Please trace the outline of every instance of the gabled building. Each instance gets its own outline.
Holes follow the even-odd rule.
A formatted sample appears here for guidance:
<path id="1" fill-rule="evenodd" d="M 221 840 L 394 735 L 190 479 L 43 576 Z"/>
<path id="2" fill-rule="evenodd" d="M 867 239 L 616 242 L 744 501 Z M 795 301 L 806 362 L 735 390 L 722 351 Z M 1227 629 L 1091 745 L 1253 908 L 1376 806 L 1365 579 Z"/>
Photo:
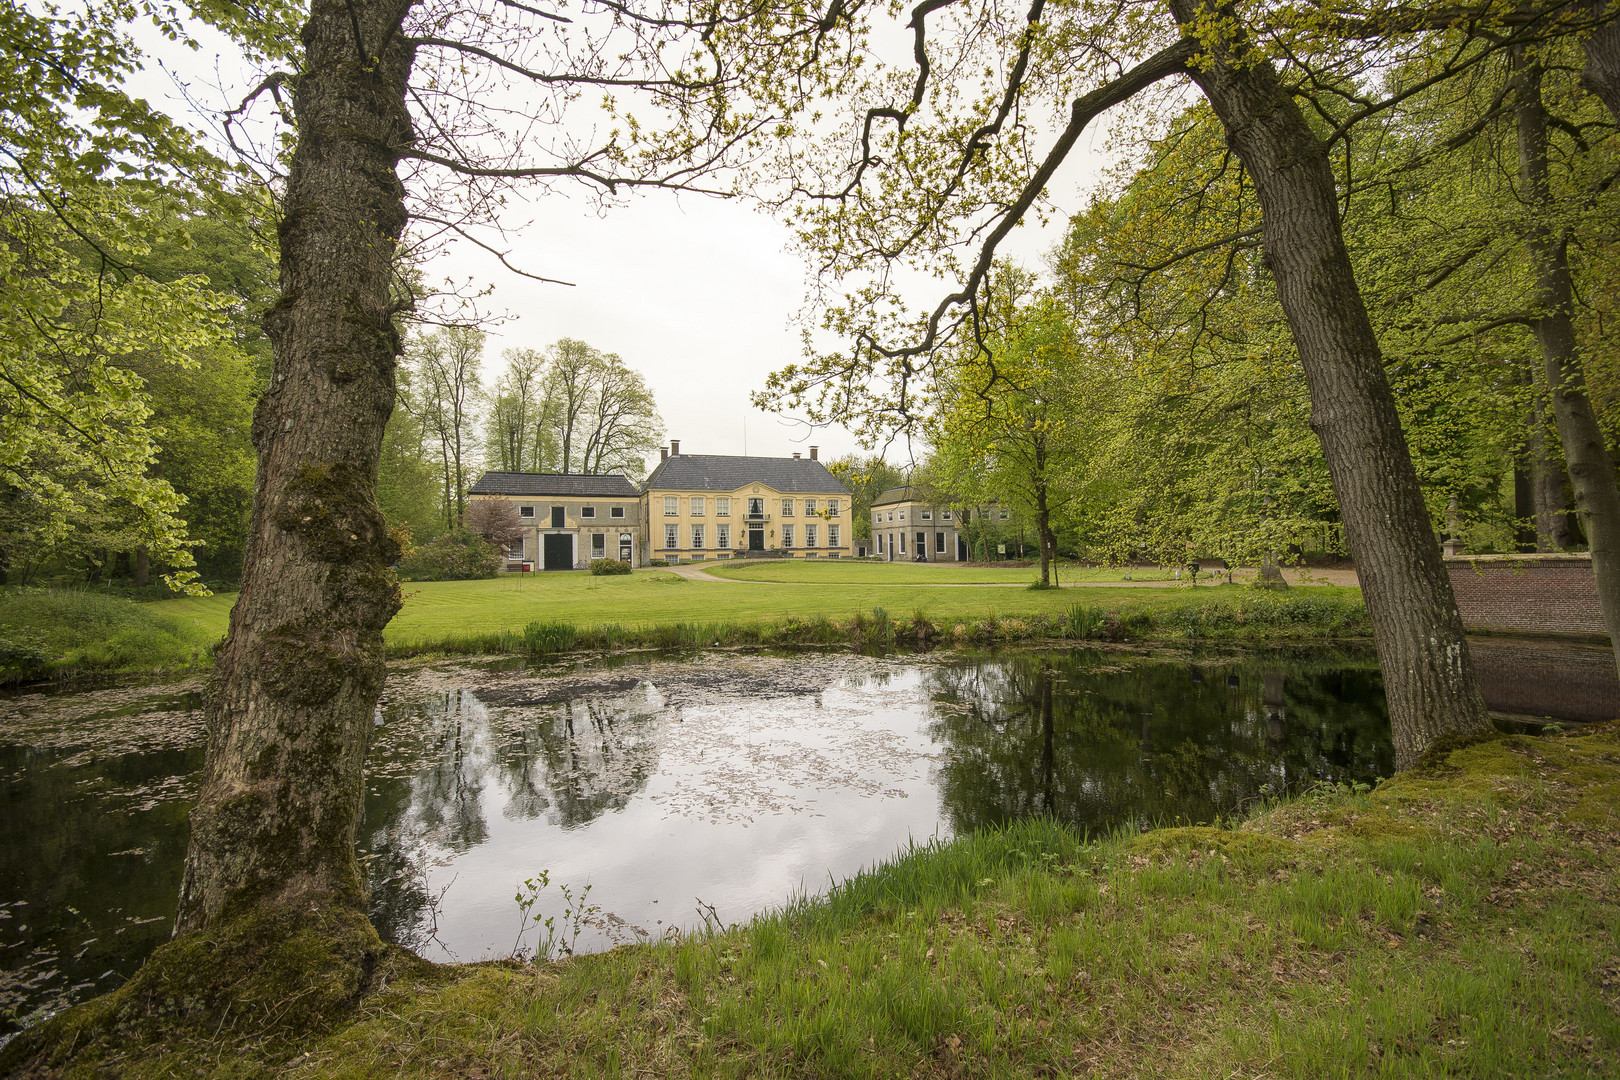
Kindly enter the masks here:
<path id="1" fill-rule="evenodd" d="M 751 552 L 798 558 L 837 558 L 850 556 L 852 549 L 852 493 L 819 462 L 817 447 L 810 447 L 808 459 L 796 454 L 789 458 L 681 454 L 679 441 L 673 439 L 643 487 L 644 549 L 650 559 L 672 562 L 691 562 L 738 557 Z"/>
<path id="2" fill-rule="evenodd" d="M 967 540 L 960 531 L 959 511 L 939 501 L 938 494 L 922 487 L 904 486 L 884 490 L 871 506 L 873 554 L 887 561 L 968 561 L 970 557 Z"/>
<path id="3" fill-rule="evenodd" d="M 487 472 L 469 490 L 469 500 L 500 498 L 513 503 L 524 526 L 524 536 L 506 551 L 509 571 L 584 569 L 592 559 L 613 558 L 639 565 L 645 561 L 641 546 L 643 501 L 637 487 L 622 475 Z"/>

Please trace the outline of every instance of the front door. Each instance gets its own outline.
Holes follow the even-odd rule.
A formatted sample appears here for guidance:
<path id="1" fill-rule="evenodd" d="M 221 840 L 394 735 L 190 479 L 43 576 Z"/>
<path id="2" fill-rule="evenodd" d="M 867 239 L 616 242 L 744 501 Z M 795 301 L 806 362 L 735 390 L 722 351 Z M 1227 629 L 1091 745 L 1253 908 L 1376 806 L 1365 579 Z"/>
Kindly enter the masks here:
<path id="1" fill-rule="evenodd" d="M 968 561 L 967 546 L 966 541 L 958 534 L 957 541 L 957 561 L 964 562 Z"/>
<path id="2" fill-rule="evenodd" d="M 632 542 L 629 536 L 623 534 L 620 539 L 620 551 L 619 560 L 625 562 L 632 562 Z"/>
<path id="3" fill-rule="evenodd" d="M 765 533 L 763 528 L 750 528 L 748 531 L 748 548 L 752 551 L 761 551 L 765 549 Z"/>
<path id="4" fill-rule="evenodd" d="M 544 557 L 542 569 L 549 571 L 554 570 L 572 570 L 574 565 L 573 552 L 573 537 L 569 534 L 547 534 L 543 537 Z"/>

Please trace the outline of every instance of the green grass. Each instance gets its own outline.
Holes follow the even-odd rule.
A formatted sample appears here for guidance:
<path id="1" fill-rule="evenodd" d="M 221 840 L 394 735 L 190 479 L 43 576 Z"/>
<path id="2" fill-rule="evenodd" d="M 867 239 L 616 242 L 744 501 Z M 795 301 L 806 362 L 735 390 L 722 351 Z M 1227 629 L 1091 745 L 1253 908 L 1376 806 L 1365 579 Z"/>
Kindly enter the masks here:
<path id="1" fill-rule="evenodd" d="M 1375 790 L 1323 787 L 1224 826 L 1167 829 L 1089 840 L 1046 820 L 909 848 L 817 899 L 798 899 L 739 928 L 535 965 L 510 962 L 445 967 L 399 979 L 326 1034 L 264 1043 L 257 1016 L 210 1028 L 193 1041 L 145 1047 L 99 1036 L 78 1075 L 202 1075 L 340 1080 L 383 1078 L 670 1077 L 1599 1077 L 1620 1073 L 1620 723 L 1572 736 L 1503 736 L 1457 744 Z M 59 1049 L 68 1039 L 94 1002 L 58 1021 Z"/>
<path id="2" fill-rule="evenodd" d="M 1312 602 L 1340 612 L 1359 611 L 1359 589 L 1334 587 L 1297 587 L 1277 598 L 1240 585 L 1192 589 L 1087 589 L 1083 591 L 1042 591 L 835 584 L 813 589 L 797 585 L 690 581 L 662 570 L 641 570 L 630 576 L 600 577 L 583 574 L 543 574 L 478 581 L 408 583 L 405 606 L 384 634 L 394 651 L 419 651 L 443 644 L 448 651 L 483 651 L 455 647 L 458 640 L 497 650 L 504 635 L 519 642 L 530 623 L 568 623 L 582 631 L 611 626 L 623 631 L 626 644 L 642 638 L 630 631 L 677 626 L 739 627 L 823 618 L 848 623 L 857 614 L 881 608 L 891 612 L 922 613 L 948 637 L 958 624 L 969 630 L 984 623 L 1026 619 L 1067 620 L 1076 603 L 1137 620 L 1138 630 L 1181 623 L 1196 629 L 1199 611 L 1238 609 L 1280 603 L 1309 607 Z M 151 606 L 207 635 L 223 636 L 234 595 L 163 601 Z M 1352 621 L 1338 623 L 1338 633 L 1365 633 Z"/>
<path id="3" fill-rule="evenodd" d="M 1454 752 L 1442 768 L 1410 774 L 1370 792 L 1324 789 L 1234 828 L 1180 828 L 1090 843 L 1057 825 L 1041 821 L 908 850 L 832 892 L 726 933 L 546 965 L 465 967 L 455 982 L 388 994 L 367 1006 L 365 1019 L 314 1048 L 292 1076 L 349 1080 L 387 1076 L 1126 1076 L 1611 1076 L 1620 1071 L 1620 896 L 1620 741 L 1612 724 L 1606 734 L 1554 739 L 1501 738 Z"/>
<path id="4" fill-rule="evenodd" d="M 705 562 L 700 567 L 708 573 L 730 579 L 792 583 L 879 585 L 924 585 L 969 584 L 1026 585 L 1039 580 L 1038 566 L 1016 568 L 963 566 L 948 563 L 870 562 L 851 560 L 777 560 Z M 1133 581 L 1165 581 L 1173 578 L 1173 572 L 1156 568 L 1088 567 L 1064 564 L 1057 569 L 1058 582 L 1123 582 L 1127 573 Z"/>
<path id="5" fill-rule="evenodd" d="M 0 683 L 99 674 L 174 672 L 210 663 L 210 646 L 222 636 L 224 625 L 213 618 L 193 619 L 159 606 L 84 590 L 19 588 L 0 590 Z"/>

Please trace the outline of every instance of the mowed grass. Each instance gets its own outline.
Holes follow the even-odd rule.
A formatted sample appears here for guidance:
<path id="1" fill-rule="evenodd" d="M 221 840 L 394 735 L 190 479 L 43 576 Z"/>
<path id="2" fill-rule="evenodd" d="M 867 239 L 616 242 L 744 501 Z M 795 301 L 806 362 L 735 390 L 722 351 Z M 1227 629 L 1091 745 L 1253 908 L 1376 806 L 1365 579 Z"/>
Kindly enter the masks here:
<path id="1" fill-rule="evenodd" d="M 364 1005 L 362 1017 L 275 1073 L 316 1080 L 461 1076 L 698 1077 L 1591 1077 L 1620 1075 L 1620 730 L 1572 737 L 1501 737 L 1464 747 L 1370 791 L 1325 788 L 1233 827 L 1168 829 L 1092 843 L 1054 823 L 1036 821 L 909 850 L 832 891 L 723 933 L 532 966 L 506 963 L 441 970 L 440 979 L 397 987 Z"/>
<path id="2" fill-rule="evenodd" d="M 518 633 L 531 622 L 565 622 L 584 628 L 610 624 L 640 628 L 681 622 L 738 623 L 821 616 L 841 619 L 880 608 L 897 617 L 922 612 L 937 622 L 1066 613 L 1076 602 L 1122 612 L 1148 610 L 1163 612 L 1225 600 L 1243 602 L 1255 596 L 1255 590 L 1242 586 L 1183 589 L 1088 588 L 1083 590 L 1036 590 L 835 583 L 820 585 L 690 580 L 655 568 L 624 576 L 594 576 L 583 573 L 534 574 L 477 581 L 405 583 L 405 605 L 384 633 L 390 647 L 405 648 L 453 638 Z M 217 639 L 225 634 L 234 594 L 158 602 L 150 606 Z M 1286 595 L 1355 601 L 1359 589 L 1314 585 L 1290 589 Z"/>
<path id="3" fill-rule="evenodd" d="M 869 562 L 854 560 L 780 560 L 721 561 L 699 564 L 707 573 L 732 579 L 811 584 L 912 585 L 958 585 L 962 584 L 1027 585 L 1039 580 L 1039 566 L 1011 568 L 956 565 L 951 563 Z M 1058 582 L 1123 582 L 1128 574 L 1133 581 L 1165 581 L 1173 579 L 1174 572 L 1158 568 L 1128 567 L 1087 567 L 1064 564 L 1057 568 Z"/>

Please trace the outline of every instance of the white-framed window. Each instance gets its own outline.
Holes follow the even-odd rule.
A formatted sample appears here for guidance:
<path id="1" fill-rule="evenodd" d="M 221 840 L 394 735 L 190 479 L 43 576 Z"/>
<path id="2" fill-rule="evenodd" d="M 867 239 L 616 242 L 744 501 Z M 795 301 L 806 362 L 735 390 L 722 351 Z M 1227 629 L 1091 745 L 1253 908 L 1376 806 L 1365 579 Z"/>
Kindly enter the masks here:
<path id="1" fill-rule="evenodd" d="M 906 554 L 905 541 L 905 535 L 902 531 L 898 536 L 898 554 Z"/>
<path id="2" fill-rule="evenodd" d="M 782 525 L 782 532 L 783 548 L 794 548 L 794 526 L 789 524 Z"/>
<path id="3" fill-rule="evenodd" d="M 790 516 L 794 516 L 794 500 L 790 498 L 784 498 L 782 501 L 782 516 L 786 517 Z"/>
<path id="4" fill-rule="evenodd" d="M 944 510 L 941 514 L 941 521 L 948 521 L 952 520 L 952 512 L 949 510 Z"/>
<path id="5" fill-rule="evenodd" d="M 818 546 L 818 527 L 813 524 L 807 524 L 805 531 L 805 546 L 808 548 L 814 548 Z"/>
<path id="6" fill-rule="evenodd" d="M 817 507 L 817 500 L 808 498 L 804 500 L 804 512 L 807 517 L 816 513 Z"/>
<path id="7" fill-rule="evenodd" d="M 664 533 L 664 548 L 673 550 L 678 547 L 678 528 L 676 524 L 670 523 L 666 523 Z"/>
<path id="8" fill-rule="evenodd" d="M 841 500 L 835 499 L 828 499 L 828 510 L 831 515 L 836 516 L 840 513 Z"/>
<path id="9" fill-rule="evenodd" d="M 840 534 L 841 530 L 839 524 L 830 524 L 828 527 L 828 546 L 832 548 L 837 548 L 841 546 L 840 541 Z"/>
<path id="10" fill-rule="evenodd" d="M 592 558 L 597 559 L 606 558 L 606 535 L 601 533 L 593 533 L 591 536 L 591 548 Z"/>
<path id="11" fill-rule="evenodd" d="M 519 507 L 519 516 L 523 518 L 533 518 L 535 515 L 535 508 L 531 505 L 524 505 Z"/>
<path id="12" fill-rule="evenodd" d="M 722 496 L 715 499 L 716 505 L 715 512 L 716 516 L 730 516 L 731 510 L 731 498 Z"/>
<path id="13" fill-rule="evenodd" d="M 701 550 L 704 546 L 704 525 L 700 524 L 692 524 L 691 531 L 692 548 Z"/>
<path id="14" fill-rule="evenodd" d="M 883 535 L 880 533 L 875 536 L 876 544 L 876 552 L 880 555 L 884 554 L 884 544 Z"/>
<path id="15" fill-rule="evenodd" d="M 906 520 L 906 512 L 903 510 L 899 511 L 899 516 L 898 520 L 902 522 Z"/>
<path id="16" fill-rule="evenodd" d="M 894 511 L 890 510 L 887 514 L 886 520 L 890 522 L 894 521 Z"/>
<path id="17" fill-rule="evenodd" d="M 932 513 L 928 509 L 921 512 L 921 520 L 928 521 L 932 520 Z"/>
<path id="18" fill-rule="evenodd" d="M 704 497 L 691 497 L 689 501 L 690 505 L 690 514 L 693 516 L 705 516 L 705 505 L 706 501 Z"/>
<path id="19" fill-rule="evenodd" d="M 625 508 L 622 506 L 614 506 L 610 508 L 610 518 L 615 519 L 623 519 L 625 516 Z"/>
<path id="20" fill-rule="evenodd" d="M 718 548 L 725 549 L 729 549 L 731 545 L 730 538 L 730 524 L 721 523 L 717 524 L 716 533 L 716 544 Z"/>
<path id="21" fill-rule="evenodd" d="M 946 534 L 942 531 L 938 531 L 935 535 L 936 539 L 935 548 L 936 553 L 946 553 Z"/>
<path id="22" fill-rule="evenodd" d="M 1009 516 L 1009 511 L 1003 508 L 999 513 L 999 520 L 1008 520 Z"/>
<path id="23" fill-rule="evenodd" d="M 580 517 L 583 519 L 594 519 L 596 516 L 596 506 L 587 505 L 580 508 Z"/>
<path id="24" fill-rule="evenodd" d="M 679 498 L 674 496 L 667 496 L 663 498 L 665 516 L 678 516 L 679 512 Z"/>

